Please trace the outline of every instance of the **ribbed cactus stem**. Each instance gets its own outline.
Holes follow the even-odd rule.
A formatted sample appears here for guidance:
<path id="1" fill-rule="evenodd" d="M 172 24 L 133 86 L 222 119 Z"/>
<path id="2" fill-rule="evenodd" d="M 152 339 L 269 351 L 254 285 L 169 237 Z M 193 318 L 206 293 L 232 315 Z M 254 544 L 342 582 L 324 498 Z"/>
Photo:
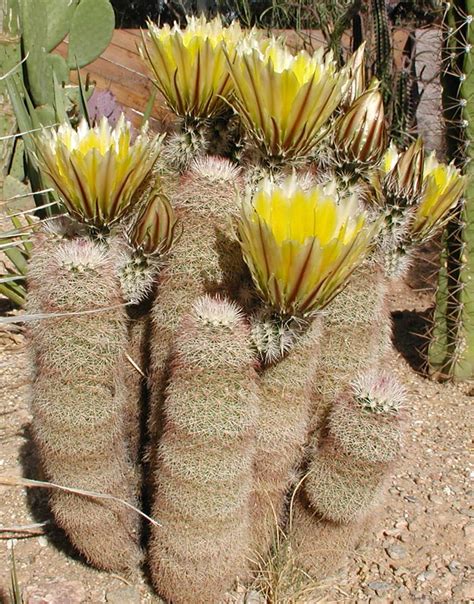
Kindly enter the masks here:
<path id="1" fill-rule="evenodd" d="M 297 496 L 294 500 L 291 512 L 291 521 L 289 529 L 289 537 L 295 565 L 302 571 L 304 571 L 315 580 L 323 580 L 332 575 L 343 565 L 348 554 L 358 546 L 366 532 L 373 527 L 373 519 L 371 515 L 359 521 L 346 524 L 337 523 L 324 519 L 312 509 L 303 497 Z"/>
<path id="2" fill-rule="evenodd" d="M 254 357 L 250 342 L 250 332 L 236 304 L 207 296 L 198 300 L 190 312 L 183 319 L 176 335 L 164 411 L 165 423 L 160 443 L 153 443 L 156 449 L 152 471 L 155 487 L 152 510 L 162 526 L 153 528 L 149 553 L 149 562 L 153 583 L 160 594 L 176 604 L 208 604 L 221 601 L 226 591 L 231 588 L 236 575 L 242 577 L 247 571 L 250 542 L 250 517 L 249 506 L 253 480 L 252 467 L 258 406 Z"/>
<path id="3" fill-rule="evenodd" d="M 392 59 L 392 47 L 391 34 L 389 24 L 386 0 L 372 0 L 372 4 L 371 8 L 373 21 L 374 35 L 376 45 L 375 52 L 375 74 L 382 83 L 385 104 L 389 101 L 392 95 L 391 85 Z"/>
<path id="4" fill-rule="evenodd" d="M 238 211 L 237 191 L 240 181 L 238 169 L 225 160 L 209 157 L 194 163 L 191 170 L 182 175 L 178 185 L 171 194 L 171 199 L 178 221 L 174 243 L 167 257 L 165 266 L 161 272 L 157 294 L 151 313 L 153 329 L 150 354 L 153 413 L 151 420 L 152 426 L 158 422 L 159 410 L 173 335 L 183 314 L 190 310 L 192 304 L 200 296 L 207 293 L 232 292 L 238 288 L 243 270 L 243 264 L 238 243 L 231 238 L 229 217 Z"/>
<path id="5" fill-rule="evenodd" d="M 314 408 L 311 423 L 316 443 L 319 437 L 319 431 L 324 424 L 332 405 L 342 390 L 361 372 L 377 364 L 390 343 L 391 322 L 388 313 L 386 297 L 387 293 L 387 281 L 381 268 L 373 261 L 366 261 L 352 276 L 347 286 L 329 305 L 324 311 L 322 343 L 319 366 L 314 383 Z"/>
<path id="6" fill-rule="evenodd" d="M 451 1 L 444 20 L 445 38 L 445 53 L 444 58 L 446 67 L 443 77 L 444 110 L 447 123 L 447 138 L 448 154 L 462 169 L 468 180 L 463 203 L 460 203 L 454 216 L 445 233 L 445 250 L 442 259 L 432 337 L 429 353 L 429 363 L 432 374 L 443 379 L 466 380 L 474 377 L 474 250 L 472 237 L 474 233 L 474 147 L 472 143 L 474 135 L 474 121 L 471 115 L 474 111 L 474 75 L 473 70 L 474 48 L 474 1 Z"/>
<path id="7" fill-rule="evenodd" d="M 311 407 L 311 394 L 319 356 L 321 325 L 321 316 L 314 319 L 303 333 L 298 335 L 287 355 L 263 369 L 260 376 L 260 401 L 257 436 L 257 448 L 255 460 L 255 486 L 252 498 L 252 528 L 254 557 L 263 555 L 271 544 L 278 526 L 284 517 L 286 497 L 303 457 L 303 448 L 307 438 Z"/>
<path id="8" fill-rule="evenodd" d="M 48 479 L 57 484 L 111 495 L 136 505 L 138 482 L 135 469 L 130 459 L 130 446 L 124 421 L 127 394 L 120 373 L 126 361 L 127 340 L 126 315 L 115 270 L 115 258 L 102 246 L 87 240 L 51 241 L 41 234 L 37 240 L 29 273 L 29 308 L 32 313 L 54 314 L 49 318 L 33 322 L 29 332 L 35 371 L 32 402 L 33 430 L 43 468 Z M 140 557 L 137 514 L 119 503 L 53 490 L 50 499 L 55 520 L 81 554 L 96 567 L 123 573 L 131 573 L 138 569 Z"/>

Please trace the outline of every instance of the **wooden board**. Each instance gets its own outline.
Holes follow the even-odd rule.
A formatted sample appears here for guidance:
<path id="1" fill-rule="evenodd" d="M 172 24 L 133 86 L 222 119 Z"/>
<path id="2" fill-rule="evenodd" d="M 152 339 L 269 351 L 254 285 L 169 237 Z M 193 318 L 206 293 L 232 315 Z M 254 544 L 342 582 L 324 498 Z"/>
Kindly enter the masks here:
<path id="1" fill-rule="evenodd" d="M 150 97 L 153 87 L 147 75 L 147 68 L 140 56 L 138 48 L 142 40 L 141 31 L 136 29 L 121 29 L 115 31 L 111 43 L 100 58 L 80 71 L 84 79 L 88 74 L 91 81 L 96 83 L 97 88 L 101 90 L 110 90 L 116 97 L 128 117 L 137 128 L 141 125 L 144 112 Z M 288 45 L 295 49 L 305 46 L 317 47 L 324 44 L 324 38 L 321 32 L 315 31 L 303 31 L 299 33 L 289 30 L 274 32 L 287 38 Z M 169 130 L 173 117 L 164 106 L 164 100 L 158 92 L 151 115 L 151 127 L 158 130 Z M 395 64 L 399 68 L 402 62 L 402 52 L 408 33 L 402 30 L 395 30 L 394 35 L 394 56 Z M 66 39 L 58 47 L 56 51 L 63 56 L 67 56 L 68 44 Z M 77 84 L 77 76 L 76 72 L 71 72 L 71 80 Z M 349 44 L 350 40 L 347 35 L 343 42 Z"/>
<path id="2" fill-rule="evenodd" d="M 81 75 L 84 80 L 88 75 L 91 82 L 94 82 L 99 90 L 110 90 L 115 96 L 129 118 L 137 128 L 141 125 L 144 112 L 152 92 L 153 86 L 147 75 L 147 69 L 139 54 L 138 47 L 141 42 L 140 30 L 115 30 L 112 41 L 108 47 L 98 59 L 81 70 Z M 158 130 L 168 129 L 172 118 L 170 114 L 164 107 L 164 100 L 158 93 L 151 115 L 151 127 Z M 67 39 L 60 44 L 56 50 L 61 56 L 66 56 L 68 51 L 68 43 Z M 77 76 L 76 72 L 71 72 L 71 81 L 77 84 Z"/>

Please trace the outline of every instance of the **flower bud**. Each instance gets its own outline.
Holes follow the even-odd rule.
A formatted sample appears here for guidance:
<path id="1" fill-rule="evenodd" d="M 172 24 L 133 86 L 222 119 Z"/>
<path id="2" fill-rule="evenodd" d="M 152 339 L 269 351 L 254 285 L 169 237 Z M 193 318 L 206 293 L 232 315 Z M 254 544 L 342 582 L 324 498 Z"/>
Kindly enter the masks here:
<path id="1" fill-rule="evenodd" d="M 143 208 L 139 214 L 132 228 L 130 236 L 130 241 L 133 247 L 140 250 L 146 255 L 160 254 L 164 253 L 170 249 L 173 239 L 176 222 L 174 211 L 166 195 L 158 191 L 155 191 L 148 202 Z"/>
<path id="2" fill-rule="evenodd" d="M 373 80 L 366 92 L 356 99 L 345 114 L 339 117 L 335 125 L 335 142 L 338 158 L 345 164 L 358 164 L 369 165 L 380 160 L 385 150 L 387 142 L 383 101 L 382 95 L 379 89 L 379 84 L 378 80 Z"/>

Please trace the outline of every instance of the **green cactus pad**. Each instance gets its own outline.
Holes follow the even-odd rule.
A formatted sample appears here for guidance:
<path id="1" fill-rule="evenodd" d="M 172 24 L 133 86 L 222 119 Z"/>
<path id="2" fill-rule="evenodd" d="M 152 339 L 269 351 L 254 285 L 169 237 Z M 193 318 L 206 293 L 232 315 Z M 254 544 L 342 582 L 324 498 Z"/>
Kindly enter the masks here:
<path id="1" fill-rule="evenodd" d="M 46 43 L 46 50 L 50 51 L 57 47 L 59 44 L 69 32 L 69 27 L 75 11 L 80 0 L 48 0 L 48 23 Z"/>
<path id="2" fill-rule="evenodd" d="M 28 57 L 26 62 L 27 66 L 29 89 L 35 105 L 39 105 L 47 103 L 52 100 L 47 96 L 51 87 L 45 86 L 46 70 L 47 70 L 45 42 L 47 35 L 47 22 L 46 18 L 47 12 L 45 0 L 35 0 L 34 2 L 27 0 L 20 0 L 20 8 L 23 44 L 25 53 Z"/>
<path id="3" fill-rule="evenodd" d="M 56 116 L 54 108 L 50 105 L 46 104 L 35 108 L 34 112 L 38 119 L 40 124 L 44 126 L 48 126 L 54 124 L 56 120 Z"/>
<path id="4" fill-rule="evenodd" d="M 68 64 L 71 69 L 78 67 L 84 67 L 99 57 L 111 41 L 115 25 L 115 19 L 114 12 L 109 0 L 82 0 L 74 13 L 69 36 Z"/>
<path id="5" fill-rule="evenodd" d="M 58 83 L 67 83 L 69 80 L 69 69 L 66 62 L 64 58 L 59 55 L 54 54 L 50 54 L 46 56 L 47 69 L 48 85 L 53 85 L 53 78 L 52 74 L 54 71 Z"/>

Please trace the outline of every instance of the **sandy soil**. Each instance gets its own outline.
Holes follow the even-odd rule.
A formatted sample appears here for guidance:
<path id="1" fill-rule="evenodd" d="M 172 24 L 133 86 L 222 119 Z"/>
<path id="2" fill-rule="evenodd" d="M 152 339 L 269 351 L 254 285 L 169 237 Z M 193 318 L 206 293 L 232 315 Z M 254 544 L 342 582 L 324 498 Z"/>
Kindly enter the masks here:
<path id="1" fill-rule="evenodd" d="M 411 287 L 403 283 L 393 294 L 391 301 L 394 324 L 394 346 L 389 358 L 389 367 L 407 387 L 410 397 L 410 424 L 403 453 L 403 461 L 392 481 L 384 507 L 361 548 L 349 554 L 347 566 L 335 576 L 326 580 L 306 602 L 411 602 L 430 603 L 474 601 L 474 579 L 470 572 L 474 556 L 473 468 L 469 450 L 473 388 L 469 385 L 438 384 L 418 374 L 420 363 L 419 349 L 425 344 L 422 335 L 432 292 L 418 274 L 410 281 Z M 0 584 L 6 603 L 14 550 L 19 581 L 27 604 L 78 604 L 82 602 L 128 604 L 157 601 L 142 579 L 128 583 L 122 578 L 99 572 L 86 566 L 70 548 L 49 517 L 42 490 L 0 486 Z M 3 326 L 0 335 L 0 474 L 34 477 L 37 465 L 29 440 L 29 423 L 31 419 L 28 408 L 29 376 L 26 345 L 21 327 Z M 40 523 L 31 530 L 35 534 L 4 530 Z M 247 601 L 262 601 L 255 593 Z"/>

